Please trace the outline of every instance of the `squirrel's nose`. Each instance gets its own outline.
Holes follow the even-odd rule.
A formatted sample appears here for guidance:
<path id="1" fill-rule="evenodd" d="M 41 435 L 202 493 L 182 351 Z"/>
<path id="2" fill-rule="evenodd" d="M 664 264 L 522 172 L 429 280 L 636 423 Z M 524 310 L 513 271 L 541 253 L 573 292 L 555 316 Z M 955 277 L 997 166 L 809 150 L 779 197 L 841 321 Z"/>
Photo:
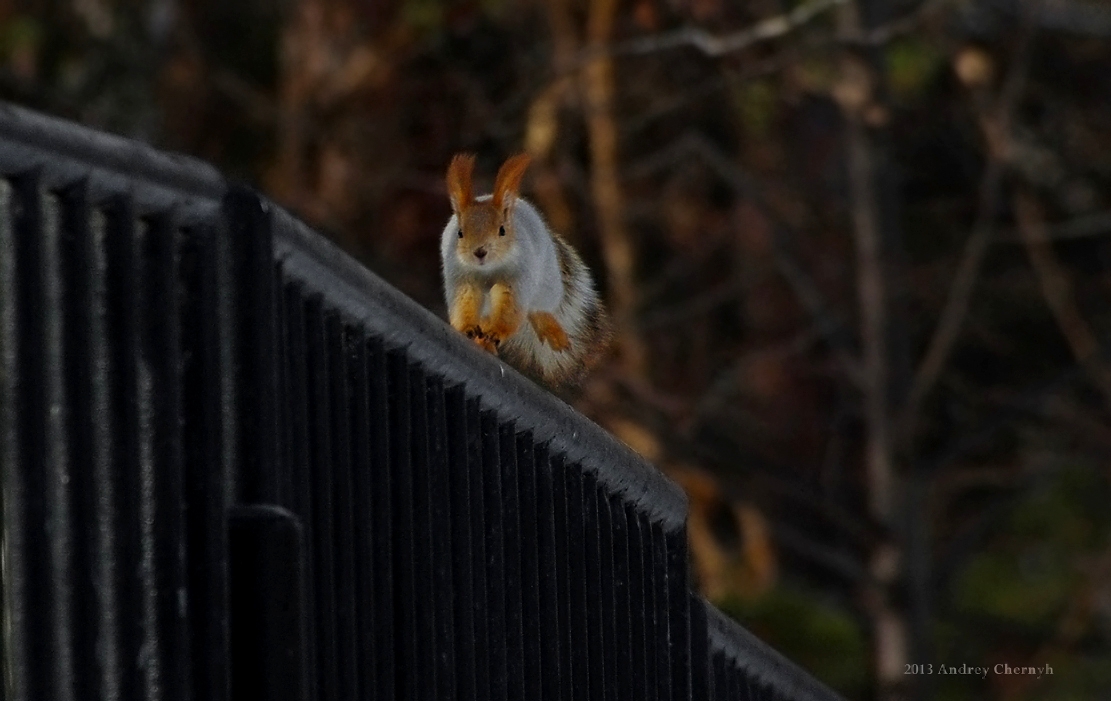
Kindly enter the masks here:
<path id="1" fill-rule="evenodd" d="M 480 248 L 475 249 L 474 254 L 480 261 L 484 259 L 487 254 L 486 248 L 482 247 L 478 247 Z"/>

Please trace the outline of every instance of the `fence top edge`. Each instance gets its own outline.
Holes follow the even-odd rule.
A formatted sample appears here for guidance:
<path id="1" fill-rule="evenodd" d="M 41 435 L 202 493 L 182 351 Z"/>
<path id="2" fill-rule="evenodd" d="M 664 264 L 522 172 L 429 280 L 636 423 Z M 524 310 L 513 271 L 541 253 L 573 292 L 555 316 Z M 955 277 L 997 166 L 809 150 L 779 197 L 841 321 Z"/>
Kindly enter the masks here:
<path id="1" fill-rule="evenodd" d="M 401 294 L 306 225 L 268 201 L 259 199 L 276 214 L 277 245 L 316 272 L 305 279 L 338 303 L 345 303 L 351 315 L 372 327 L 395 346 L 406 347 L 421 362 L 481 396 L 488 407 L 513 420 L 519 426 L 593 472 L 612 491 L 646 510 L 672 531 L 685 527 L 686 497 L 677 486 L 608 433 L 508 367 L 463 340 L 432 313 Z M 191 157 L 163 152 L 147 144 L 40 113 L 0 100 L 0 176 L 41 168 L 55 185 L 95 176 L 102 191 L 125 194 L 147 207 L 181 206 L 191 199 L 218 202 L 230 193 L 254 192 L 228 183 L 215 167 Z"/>
<path id="2" fill-rule="evenodd" d="M 129 182 L 131 191 L 137 186 L 161 190 L 159 199 L 168 201 L 195 198 L 218 201 L 227 189 L 227 181 L 214 166 L 186 155 L 162 151 L 141 141 L 99 131 L 67 120 L 33 111 L 5 101 L 0 101 L 0 163 L 8 170 L 43 165 L 54 171 L 70 171 L 73 175 L 93 173 Z"/>
<path id="3" fill-rule="evenodd" d="M 449 384 L 461 384 L 493 410 L 533 434 L 538 442 L 549 442 L 559 452 L 591 471 L 606 488 L 649 513 L 671 532 L 685 528 L 687 505 L 685 494 L 674 482 L 592 421 L 495 358 L 465 340 L 436 315 L 398 291 L 299 220 L 261 197 L 260 202 L 272 212 L 275 257 L 287 270 L 314 291 L 325 295 L 329 302 L 385 340 L 387 344 L 407 350 L 420 364 L 444 376 Z M 242 196 L 242 192 L 234 187 L 228 197 Z"/>
<path id="4" fill-rule="evenodd" d="M 762 684 L 796 701 L 844 701 L 841 697 L 816 679 L 809 673 L 772 648 L 727 615 L 703 600 L 706 611 L 711 652 L 722 654 Z"/>

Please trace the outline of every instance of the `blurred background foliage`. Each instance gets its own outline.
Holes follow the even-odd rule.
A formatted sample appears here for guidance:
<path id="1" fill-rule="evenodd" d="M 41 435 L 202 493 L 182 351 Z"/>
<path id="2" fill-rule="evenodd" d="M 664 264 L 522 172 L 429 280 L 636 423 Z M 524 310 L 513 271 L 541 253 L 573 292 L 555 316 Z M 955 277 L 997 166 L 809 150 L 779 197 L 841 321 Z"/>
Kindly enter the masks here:
<path id="1" fill-rule="evenodd" d="M 474 150 L 487 185 L 500 160 L 522 149 L 534 156 L 525 191 L 590 262 L 621 326 L 618 350 L 571 401 L 679 481 L 691 498 L 691 549 L 702 592 L 849 698 L 996 699 L 1095 699 L 1111 694 L 1111 374 L 1105 349 L 1111 324 L 1111 2 L 1100 0 L 127 0 L 0 0 L 0 97 L 206 159 L 267 191 L 399 288 L 442 316 L 437 239 L 449 212 L 441 177 L 453 152 Z M 1053 666 L 1053 675 L 906 675 L 907 664 L 995 666 Z"/>

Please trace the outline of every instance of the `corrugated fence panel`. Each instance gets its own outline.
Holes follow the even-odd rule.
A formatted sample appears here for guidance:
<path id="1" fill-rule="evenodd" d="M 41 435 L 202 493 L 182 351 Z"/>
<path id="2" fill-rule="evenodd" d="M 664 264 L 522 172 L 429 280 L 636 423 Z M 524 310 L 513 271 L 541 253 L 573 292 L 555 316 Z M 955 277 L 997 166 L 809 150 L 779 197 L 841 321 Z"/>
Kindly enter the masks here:
<path id="1" fill-rule="evenodd" d="M 229 186 L 204 164 L 0 104 L 0 470 L 2 701 L 279 699 L 286 701 L 469 699 L 607 700 L 832 699 L 837 697 L 692 594 L 682 492 L 600 429 L 481 351 L 254 192 Z"/>

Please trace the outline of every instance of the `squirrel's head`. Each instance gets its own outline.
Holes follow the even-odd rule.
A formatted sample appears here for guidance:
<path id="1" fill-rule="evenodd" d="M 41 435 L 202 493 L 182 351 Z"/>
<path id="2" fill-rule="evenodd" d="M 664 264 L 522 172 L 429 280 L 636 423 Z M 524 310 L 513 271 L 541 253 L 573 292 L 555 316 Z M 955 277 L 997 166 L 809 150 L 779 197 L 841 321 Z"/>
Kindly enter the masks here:
<path id="1" fill-rule="evenodd" d="M 447 189 L 458 224 L 455 252 L 460 262 L 472 267 L 495 266 L 513 251 L 516 238 L 512 216 L 521 180 L 531 159 L 524 152 L 506 160 L 498 171 L 491 197 L 478 202 L 474 196 L 472 182 L 475 158 L 472 154 L 458 154 L 452 159 L 447 172 Z"/>

